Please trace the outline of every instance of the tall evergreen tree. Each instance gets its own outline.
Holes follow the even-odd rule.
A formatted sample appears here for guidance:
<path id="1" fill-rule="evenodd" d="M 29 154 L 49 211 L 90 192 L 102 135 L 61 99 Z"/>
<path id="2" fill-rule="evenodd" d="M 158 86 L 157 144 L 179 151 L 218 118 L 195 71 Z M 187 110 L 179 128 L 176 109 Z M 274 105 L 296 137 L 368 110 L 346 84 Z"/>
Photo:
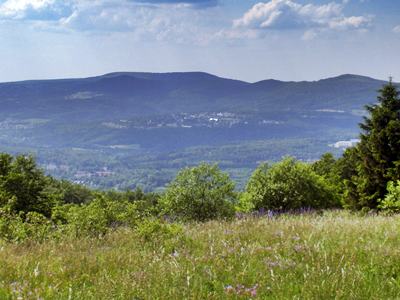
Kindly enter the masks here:
<path id="1" fill-rule="evenodd" d="M 360 124 L 362 131 L 360 138 L 361 140 L 358 146 L 358 153 L 360 161 L 358 170 L 359 176 L 357 187 L 360 200 L 360 206 L 374 208 L 378 205 L 378 200 L 383 198 L 386 192 L 386 188 L 388 181 L 400 180 L 400 104 L 399 93 L 395 85 L 391 81 L 381 89 L 377 104 L 367 106 L 366 108 L 370 115 L 364 118 L 364 122 Z"/>

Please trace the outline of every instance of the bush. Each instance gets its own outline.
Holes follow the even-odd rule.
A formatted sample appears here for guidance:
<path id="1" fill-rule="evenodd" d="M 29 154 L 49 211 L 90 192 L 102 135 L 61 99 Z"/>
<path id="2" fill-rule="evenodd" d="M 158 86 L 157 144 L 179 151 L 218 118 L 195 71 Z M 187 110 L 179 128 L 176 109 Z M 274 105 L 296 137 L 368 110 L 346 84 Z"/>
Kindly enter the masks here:
<path id="1" fill-rule="evenodd" d="M 71 233 L 75 236 L 101 236 L 107 233 L 110 228 L 114 228 L 120 226 L 127 226 L 134 227 L 138 223 L 139 217 L 135 204 L 124 201 L 119 202 L 109 200 L 102 196 L 98 196 L 94 201 L 87 205 L 76 205 L 63 207 L 66 209 L 58 209 L 54 211 L 54 218 L 60 220 L 65 219 L 68 230 Z"/>
<path id="2" fill-rule="evenodd" d="M 69 233 L 76 237 L 87 236 L 99 236 L 103 235 L 108 231 L 107 220 L 106 215 L 104 209 L 100 203 L 96 200 L 91 203 L 87 205 L 77 205 L 71 206 L 67 212 L 67 228 Z"/>
<path id="3" fill-rule="evenodd" d="M 175 237 L 183 233 L 183 227 L 180 225 L 175 223 L 171 224 L 161 221 L 158 219 L 153 219 L 149 218 L 143 220 L 138 226 L 136 230 L 139 236 L 146 241 L 151 241 L 155 239 L 170 239 Z"/>
<path id="4" fill-rule="evenodd" d="M 400 211 L 400 181 L 394 182 L 392 181 L 388 183 L 387 188 L 387 193 L 384 199 L 380 201 L 378 208 L 390 213 L 399 213 Z"/>
<path id="5" fill-rule="evenodd" d="M 281 210 L 288 210 L 304 208 L 331 208 L 339 205 L 339 197 L 334 187 L 327 182 L 323 177 L 315 173 L 310 165 L 296 161 L 292 158 L 287 158 L 271 167 L 266 164 L 260 165 L 252 175 L 241 198 L 239 207 L 243 210 L 258 210 L 262 209 Z"/>
<path id="6" fill-rule="evenodd" d="M 27 235 L 26 231 L 25 224 L 21 216 L 17 215 L 10 214 L 4 211 L 0 210 L 0 239 L 11 242 L 18 242 L 26 239 Z"/>
<path id="7" fill-rule="evenodd" d="M 153 193 L 144 193 L 140 188 L 136 188 L 138 189 L 132 191 L 128 190 L 123 192 L 119 191 L 109 191 L 105 193 L 106 197 L 114 201 L 119 201 L 117 202 L 125 201 L 130 203 L 134 203 L 136 206 L 138 211 L 142 217 L 155 216 L 159 215 L 161 211 L 159 205 L 159 194 Z"/>
<path id="8" fill-rule="evenodd" d="M 182 220 L 188 220 L 205 221 L 213 219 L 226 218 L 232 218 L 234 215 L 234 206 L 236 199 L 235 186 L 227 174 L 223 173 L 216 165 L 201 164 L 199 166 L 182 170 L 168 187 L 166 192 L 161 201 L 165 213 Z"/>
<path id="9" fill-rule="evenodd" d="M 21 242 L 26 240 L 30 240 L 38 242 L 41 242 L 49 238 L 54 231 L 51 221 L 44 216 L 36 212 L 30 212 L 26 214 L 25 218 L 22 217 L 21 214 L 12 214 L 8 213 L 3 210 L 0 210 L 0 239 L 11 242 Z"/>

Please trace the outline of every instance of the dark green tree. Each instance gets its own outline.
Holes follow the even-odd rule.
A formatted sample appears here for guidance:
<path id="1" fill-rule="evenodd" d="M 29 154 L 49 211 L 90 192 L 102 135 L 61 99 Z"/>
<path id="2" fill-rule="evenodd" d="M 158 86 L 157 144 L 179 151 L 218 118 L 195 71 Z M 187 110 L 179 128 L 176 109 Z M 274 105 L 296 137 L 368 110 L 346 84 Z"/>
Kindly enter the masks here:
<path id="1" fill-rule="evenodd" d="M 0 154 L 0 207 L 5 207 L 12 212 L 17 213 L 21 212 L 25 213 L 32 212 L 37 212 L 47 216 L 51 215 L 51 208 L 55 205 L 55 200 L 45 192 L 48 183 L 48 179 L 36 165 L 35 160 L 30 156 L 25 156 L 21 155 L 16 157 L 15 158 L 8 154 Z"/>
<path id="2" fill-rule="evenodd" d="M 365 107 L 370 115 L 364 118 L 364 122 L 360 124 L 362 132 L 360 136 L 361 140 L 357 147 L 358 148 L 359 164 L 357 168 L 358 178 L 355 186 L 356 190 L 349 190 L 353 195 L 358 193 L 359 201 L 358 206 L 373 208 L 377 208 L 379 199 L 383 199 L 386 193 L 386 189 L 388 181 L 396 181 L 400 179 L 400 104 L 399 93 L 395 85 L 391 81 L 379 91 L 378 102 L 379 103 Z"/>

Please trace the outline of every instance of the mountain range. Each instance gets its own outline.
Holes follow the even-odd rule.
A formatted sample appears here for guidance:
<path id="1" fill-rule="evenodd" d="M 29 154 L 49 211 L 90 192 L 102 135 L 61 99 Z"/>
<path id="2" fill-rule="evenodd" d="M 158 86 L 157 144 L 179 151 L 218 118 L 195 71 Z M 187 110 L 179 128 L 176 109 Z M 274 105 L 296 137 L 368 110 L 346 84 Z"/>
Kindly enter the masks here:
<path id="1" fill-rule="evenodd" d="M 180 168 L 202 161 L 216 162 L 239 178 L 244 178 L 260 161 L 280 159 L 283 155 L 292 155 L 304 160 L 313 160 L 326 151 L 331 151 L 339 155 L 343 144 L 337 142 L 358 138 L 358 124 L 365 113 L 364 106 L 376 102 L 377 92 L 386 82 L 363 76 L 346 75 L 315 81 L 287 82 L 269 79 L 253 83 L 223 78 L 200 72 L 178 73 L 136 73 L 120 72 L 82 79 L 42 80 L 0 83 L 0 134 L 1 150 L 16 153 L 33 153 L 49 174 L 102 188 L 106 187 L 129 188 L 141 185 L 146 189 L 162 188 L 165 183 Z"/>

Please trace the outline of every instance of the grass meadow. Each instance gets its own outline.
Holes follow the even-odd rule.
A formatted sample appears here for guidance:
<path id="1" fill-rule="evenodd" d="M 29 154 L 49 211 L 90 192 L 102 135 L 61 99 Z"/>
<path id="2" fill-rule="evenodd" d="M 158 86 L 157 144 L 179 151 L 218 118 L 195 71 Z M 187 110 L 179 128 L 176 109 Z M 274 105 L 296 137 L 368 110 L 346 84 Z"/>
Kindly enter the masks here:
<path id="1" fill-rule="evenodd" d="M 41 243 L 27 241 L 19 244 L 0 242 L 0 299 L 311 299 L 391 299 L 400 298 L 400 216 L 361 216 L 342 211 L 332 211 L 321 214 L 283 215 L 276 217 L 244 217 L 234 221 L 185 224 L 172 235 L 161 230 L 149 233 L 131 229 L 118 229 L 101 237 L 75 239 L 69 238 L 51 239 Z"/>

